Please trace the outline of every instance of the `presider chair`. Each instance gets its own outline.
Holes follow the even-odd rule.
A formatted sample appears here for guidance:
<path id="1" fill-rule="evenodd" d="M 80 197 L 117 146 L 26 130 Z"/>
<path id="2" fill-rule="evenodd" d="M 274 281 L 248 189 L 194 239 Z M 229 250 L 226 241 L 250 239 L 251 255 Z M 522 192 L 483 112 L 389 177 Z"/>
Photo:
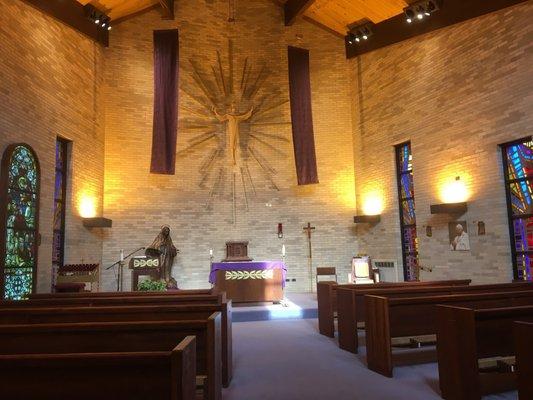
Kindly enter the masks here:
<path id="1" fill-rule="evenodd" d="M 338 282 L 337 278 L 336 269 L 335 267 L 317 267 L 316 270 L 316 281 L 318 284 L 319 280 L 319 276 L 334 276 L 335 278 L 335 282 Z"/>
<path id="2" fill-rule="evenodd" d="M 375 283 L 374 278 L 374 273 L 371 267 L 370 257 L 366 256 L 360 256 L 352 258 L 352 277 L 353 283 L 358 284 L 370 284 Z"/>

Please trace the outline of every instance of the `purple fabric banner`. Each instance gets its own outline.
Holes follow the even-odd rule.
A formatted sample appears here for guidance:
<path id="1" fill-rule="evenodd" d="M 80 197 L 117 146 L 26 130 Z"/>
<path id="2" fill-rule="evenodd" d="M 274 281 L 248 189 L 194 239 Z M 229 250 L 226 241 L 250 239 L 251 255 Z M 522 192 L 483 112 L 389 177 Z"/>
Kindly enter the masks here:
<path id="1" fill-rule="evenodd" d="M 297 173 L 298 185 L 314 184 L 319 182 L 318 178 L 315 149 L 312 114 L 309 60 L 309 50 L 288 46 L 289 75 L 291 115 L 294 151 Z"/>
<path id="2" fill-rule="evenodd" d="M 178 61 L 179 47 L 178 30 L 158 30 L 153 32 L 154 48 L 154 95 L 153 128 L 151 163 L 150 173 L 174 175 L 175 171 L 175 166 L 177 131 L 178 109 L 177 103 L 178 89 Z"/>
<path id="3" fill-rule="evenodd" d="M 276 269 L 282 269 L 282 287 L 285 287 L 285 282 L 287 269 L 284 263 L 280 261 L 252 261 L 248 262 L 228 262 L 212 263 L 209 279 L 210 284 L 216 284 L 216 271 L 220 270 L 229 271 L 250 271 Z"/>

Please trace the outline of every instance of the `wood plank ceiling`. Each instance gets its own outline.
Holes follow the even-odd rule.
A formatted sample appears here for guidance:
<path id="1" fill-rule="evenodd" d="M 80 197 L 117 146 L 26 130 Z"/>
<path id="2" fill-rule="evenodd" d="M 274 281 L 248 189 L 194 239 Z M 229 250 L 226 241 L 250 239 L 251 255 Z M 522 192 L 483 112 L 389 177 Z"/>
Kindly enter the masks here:
<path id="1" fill-rule="evenodd" d="M 403 9 L 409 4 L 404 0 L 311 0 L 310 3 L 303 13 L 304 18 L 308 19 L 321 25 L 343 36 L 347 34 L 350 26 L 357 25 L 365 21 L 369 21 L 376 24 L 399 14 L 403 13 Z M 279 5 L 284 5 L 288 0 L 278 0 Z"/>
<path id="2" fill-rule="evenodd" d="M 124 18 L 128 16 L 142 11 L 160 4 L 160 0 L 76 0 L 83 5 L 91 4 L 99 10 L 105 13 L 110 17 L 113 22 Z"/>
<path id="3" fill-rule="evenodd" d="M 367 21 L 378 23 L 402 13 L 407 4 L 406 0 L 311 0 L 303 1 L 299 3 L 308 3 L 303 13 L 303 17 L 343 36 L 349 31 L 349 26 Z M 161 0 L 76 0 L 83 5 L 91 4 L 109 16 L 112 20 L 116 21 L 166 2 Z M 273 0 L 282 6 L 290 0 Z"/>

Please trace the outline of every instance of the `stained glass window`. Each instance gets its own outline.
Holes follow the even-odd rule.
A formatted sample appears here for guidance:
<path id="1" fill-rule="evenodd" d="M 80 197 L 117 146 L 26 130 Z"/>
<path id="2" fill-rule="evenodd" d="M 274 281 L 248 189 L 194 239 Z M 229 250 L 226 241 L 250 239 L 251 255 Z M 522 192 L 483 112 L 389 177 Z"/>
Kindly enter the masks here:
<path id="1" fill-rule="evenodd" d="M 38 161 L 32 149 L 25 144 L 8 146 L 2 160 L 2 173 L 1 180 L 3 189 L 0 213 L 0 223 L 2 224 L 0 244 L 0 288 L 4 299 L 20 300 L 26 298 L 34 290 L 37 259 L 38 218 L 39 186 L 39 170 Z"/>
<path id="2" fill-rule="evenodd" d="M 396 154 L 397 174 L 398 192 L 400 217 L 403 265 L 404 267 L 404 279 L 407 281 L 415 281 L 419 279 L 418 242 L 416 227 L 415 202 L 414 191 L 411 144 L 408 142 L 400 145 L 396 146 Z"/>
<path id="3" fill-rule="evenodd" d="M 57 271 L 59 267 L 63 266 L 64 262 L 65 221 L 66 192 L 67 176 L 67 163 L 68 141 L 61 138 L 57 138 L 56 143 L 55 172 L 54 208 L 53 223 L 53 237 L 52 260 L 52 288 L 54 288 L 56 283 Z"/>
<path id="4" fill-rule="evenodd" d="M 532 280 L 533 276 L 533 195 L 532 187 L 533 179 L 533 142 L 530 137 L 519 141 L 502 145 L 503 162 L 505 178 L 509 220 L 511 245 L 514 275 L 514 279 L 525 280 Z"/>

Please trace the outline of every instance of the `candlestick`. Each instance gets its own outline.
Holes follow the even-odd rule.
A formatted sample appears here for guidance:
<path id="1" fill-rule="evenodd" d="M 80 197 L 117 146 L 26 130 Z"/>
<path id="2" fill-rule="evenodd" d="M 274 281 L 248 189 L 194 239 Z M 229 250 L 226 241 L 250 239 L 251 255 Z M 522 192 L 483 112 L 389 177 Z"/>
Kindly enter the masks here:
<path id="1" fill-rule="evenodd" d="M 286 249 L 284 243 L 282 246 L 282 256 L 285 257 L 286 253 Z"/>
<path id="2" fill-rule="evenodd" d="M 122 248 L 120 251 L 120 261 L 123 262 L 124 260 L 124 251 Z"/>

